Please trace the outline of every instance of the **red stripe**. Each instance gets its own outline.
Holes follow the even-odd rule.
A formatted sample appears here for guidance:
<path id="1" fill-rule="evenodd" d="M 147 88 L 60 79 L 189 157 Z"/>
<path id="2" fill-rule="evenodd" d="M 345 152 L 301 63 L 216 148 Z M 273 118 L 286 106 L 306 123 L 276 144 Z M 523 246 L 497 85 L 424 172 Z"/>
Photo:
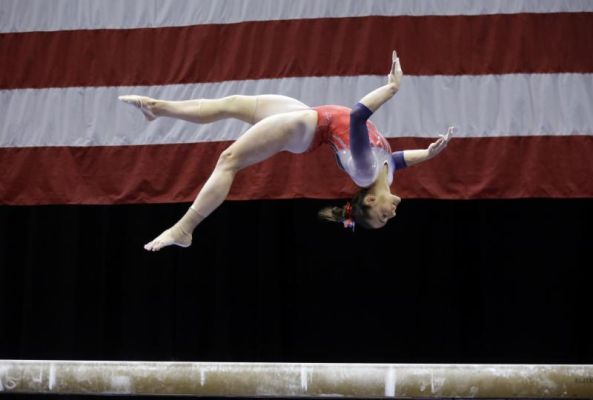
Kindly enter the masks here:
<path id="1" fill-rule="evenodd" d="M 230 143 L 212 142 L 192 144 L 114 147 L 1 148 L 2 172 L 0 176 L 0 203 L 16 205 L 37 204 L 90 204 L 190 202 L 212 170 L 219 153 Z M 393 190 L 404 197 L 454 199 L 544 197 L 593 197 L 593 138 L 589 136 L 541 137 L 518 137 L 454 139 L 442 155 L 424 164 L 396 173 Z M 330 149 L 326 146 L 306 155 L 280 154 L 269 160 L 239 173 L 231 191 L 230 199 L 299 198 L 345 198 L 354 194 L 355 188 L 345 174 L 338 169 Z M 428 140 L 415 138 L 390 139 L 393 149 L 418 148 L 428 144 Z"/>
<path id="2" fill-rule="evenodd" d="M 593 72 L 593 13 L 558 13 L 467 16 L 377 17 L 293 20 L 129 30 L 88 30 L 0 34 L 0 88 L 32 88 L 55 87 L 171 84 L 285 77 L 375 74 L 385 74 L 389 66 L 390 52 L 394 48 L 399 51 L 405 72 L 410 75 L 534 73 L 553 72 Z"/>

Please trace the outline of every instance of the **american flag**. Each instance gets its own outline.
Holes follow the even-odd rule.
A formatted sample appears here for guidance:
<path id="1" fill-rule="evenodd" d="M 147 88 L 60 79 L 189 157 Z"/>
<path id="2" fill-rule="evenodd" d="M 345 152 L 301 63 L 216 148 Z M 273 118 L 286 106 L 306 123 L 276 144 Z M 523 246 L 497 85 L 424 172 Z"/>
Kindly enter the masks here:
<path id="1" fill-rule="evenodd" d="M 176 0 L 0 0 L 0 204 L 99 204 L 177 202 L 191 201 L 212 170 L 220 152 L 249 127 L 240 121 L 223 121 L 202 126 L 162 117 L 148 124 L 139 112 L 116 100 L 119 94 L 136 94 L 171 100 L 275 93 L 292 96 L 309 105 L 336 104 L 351 106 L 369 91 L 385 83 L 393 49 L 397 50 L 405 74 L 400 92 L 371 117 L 395 150 L 424 147 L 451 125 L 457 126 L 456 137 L 438 158 L 395 174 L 394 192 L 408 198 L 469 199 L 543 197 L 593 197 L 593 1 L 572 0 L 478 1 L 456 0 L 230 0 L 208 1 Z M 348 198 L 356 188 L 338 167 L 329 147 L 304 155 L 281 154 L 239 173 L 231 192 L 230 199 L 295 198 Z"/>

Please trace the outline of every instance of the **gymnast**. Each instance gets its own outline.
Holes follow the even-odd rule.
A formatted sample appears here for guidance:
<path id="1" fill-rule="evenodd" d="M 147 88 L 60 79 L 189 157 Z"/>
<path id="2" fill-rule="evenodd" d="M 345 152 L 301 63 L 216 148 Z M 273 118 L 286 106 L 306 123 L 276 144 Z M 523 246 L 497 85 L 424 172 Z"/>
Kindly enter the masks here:
<path id="1" fill-rule="evenodd" d="M 452 134 L 453 127 L 425 149 L 407 150 L 392 153 L 388 142 L 368 119 L 377 109 L 398 92 L 403 73 L 395 50 L 392 57 L 392 66 L 387 78 L 387 84 L 364 96 L 352 109 L 333 105 L 328 105 L 312 108 L 295 99 L 279 95 L 265 95 L 251 96 L 235 95 L 219 99 L 200 99 L 181 101 L 166 101 L 143 96 L 131 95 L 119 96 L 120 100 L 138 108 L 149 122 L 158 117 L 171 117 L 201 124 L 227 118 L 235 118 L 253 125 L 222 152 L 212 173 L 183 217 L 176 223 L 143 247 L 149 251 L 156 251 L 171 245 L 186 247 L 191 246 L 193 230 L 223 202 L 229 192 L 236 174 L 244 168 L 267 159 L 279 152 L 303 153 L 312 151 L 325 142 L 334 149 L 339 167 L 346 172 L 360 189 L 351 201 L 342 207 L 328 207 L 319 211 L 319 217 L 326 220 L 343 223 L 346 228 L 354 229 L 354 225 L 372 229 L 381 228 L 396 215 L 396 210 L 401 198 L 391 193 L 390 188 L 395 170 L 414 165 L 434 157 L 446 147 Z"/>

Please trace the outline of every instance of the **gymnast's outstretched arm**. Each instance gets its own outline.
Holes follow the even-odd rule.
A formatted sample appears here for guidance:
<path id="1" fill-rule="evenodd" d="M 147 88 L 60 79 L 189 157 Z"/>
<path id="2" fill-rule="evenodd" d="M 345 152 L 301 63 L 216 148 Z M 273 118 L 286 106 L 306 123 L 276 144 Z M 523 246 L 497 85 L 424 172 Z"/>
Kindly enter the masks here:
<path id="1" fill-rule="evenodd" d="M 353 160 L 359 170 L 370 170 L 372 159 L 371 148 L 366 123 L 369 117 L 382 105 L 395 95 L 399 89 L 401 80 L 403 74 L 397 53 L 393 50 L 392 57 L 392 64 L 390 72 L 388 75 L 388 83 L 380 88 L 376 89 L 365 96 L 354 106 L 350 115 L 350 127 L 349 131 L 351 148 Z"/>
<path id="2" fill-rule="evenodd" d="M 451 125 L 445 135 L 440 135 L 439 139 L 432 143 L 425 149 L 404 150 L 392 153 L 392 157 L 395 163 L 397 169 L 399 169 L 415 165 L 428 160 L 434 157 L 444 150 L 451 138 L 453 132 L 455 128 Z"/>

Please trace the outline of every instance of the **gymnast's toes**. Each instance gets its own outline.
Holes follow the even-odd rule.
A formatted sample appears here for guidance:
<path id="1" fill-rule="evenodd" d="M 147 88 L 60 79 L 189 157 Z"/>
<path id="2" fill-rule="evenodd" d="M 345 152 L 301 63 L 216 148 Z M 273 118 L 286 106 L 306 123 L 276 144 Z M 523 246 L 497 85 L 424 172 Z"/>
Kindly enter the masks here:
<path id="1" fill-rule="evenodd" d="M 172 228 L 165 231 L 155 239 L 144 246 L 147 251 L 158 251 L 165 247 L 173 245 L 179 246 L 185 248 L 190 246 L 192 242 L 192 236 L 189 234 L 184 234 L 177 229 Z"/>
<path id="2" fill-rule="evenodd" d="M 152 110 L 151 103 L 154 103 L 150 97 L 134 95 L 122 95 L 117 98 L 123 102 L 129 104 L 138 108 L 143 114 L 145 118 L 149 121 L 155 120 L 156 116 Z"/>

